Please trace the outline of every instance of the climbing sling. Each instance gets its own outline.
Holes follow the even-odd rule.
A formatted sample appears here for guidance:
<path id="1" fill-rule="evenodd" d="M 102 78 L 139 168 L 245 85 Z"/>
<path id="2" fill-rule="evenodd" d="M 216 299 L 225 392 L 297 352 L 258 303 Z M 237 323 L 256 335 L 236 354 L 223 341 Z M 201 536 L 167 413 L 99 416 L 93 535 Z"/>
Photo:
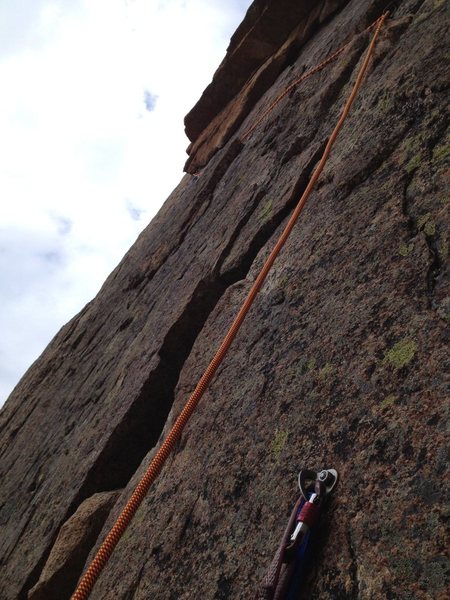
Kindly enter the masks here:
<path id="1" fill-rule="evenodd" d="M 87 600 L 99 576 L 142 502 L 151 486 L 158 476 L 180 437 L 186 425 L 227 353 L 255 299 L 279 253 L 285 244 L 301 213 L 326 163 L 337 136 L 345 121 L 367 70 L 379 32 L 388 13 L 384 13 L 377 22 L 375 32 L 355 82 L 339 119 L 331 134 L 319 163 L 314 171 L 308 184 L 283 231 L 254 282 L 245 300 L 217 351 L 174 424 L 154 456 L 151 462 L 119 516 L 104 540 L 80 581 L 71 600 Z"/>
<path id="2" fill-rule="evenodd" d="M 324 469 L 319 472 L 304 468 L 299 475 L 299 481 L 300 495 L 292 511 L 282 539 L 269 568 L 255 594 L 255 600 L 297 600 L 307 567 L 309 542 L 311 533 L 318 521 L 326 498 L 336 486 L 338 475 L 335 469 Z"/>

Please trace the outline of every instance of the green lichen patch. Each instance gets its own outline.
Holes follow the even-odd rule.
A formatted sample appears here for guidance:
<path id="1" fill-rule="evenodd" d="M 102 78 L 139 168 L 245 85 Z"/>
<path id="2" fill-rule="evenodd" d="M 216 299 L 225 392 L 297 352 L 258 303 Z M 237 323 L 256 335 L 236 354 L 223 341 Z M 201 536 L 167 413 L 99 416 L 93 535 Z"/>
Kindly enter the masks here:
<path id="1" fill-rule="evenodd" d="M 264 221 L 270 218 L 272 215 L 273 208 L 273 204 L 272 200 L 268 200 L 260 212 L 259 216 Z"/>
<path id="2" fill-rule="evenodd" d="M 417 221 L 417 226 L 419 231 L 423 231 L 427 236 L 433 236 L 436 231 L 436 225 L 432 219 L 431 213 L 427 213 L 420 216 Z"/>
<path id="3" fill-rule="evenodd" d="M 272 442 L 271 449 L 272 453 L 276 459 L 279 457 L 285 445 L 286 441 L 288 437 L 288 432 L 284 430 L 276 430 L 274 438 Z"/>
<path id="4" fill-rule="evenodd" d="M 414 340 L 404 339 L 398 342 L 389 350 L 385 352 L 383 362 L 388 364 L 396 370 L 400 369 L 409 364 L 414 357 L 417 350 L 417 345 Z"/>
<path id="5" fill-rule="evenodd" d="M 316 360 L 315 358 L 311 358 L 307 363 L 306 368 L 307 366 L 307 370 L 311 372 L 312 371 L 315 369 L 316 365 Z"/>
<path id="6" fill-rule="evenodd" d="M 400 244 L 399 249 L 399 254 L 404 257 L 408 256 L 412 251 L 414 247 L 414 244 L 412 243 L 407 244 L 403 242 L 403 243 Z"/>
<path id="7" fill-rule="evenodd" d="M 423 229 L 424 233 L 428 236 L 432 236 L 435 234 L 436 230 L 436 226 L 434 222 L 432 221 L 428 221 L 425 225 Z"/>
<path id="8" fill-rule="evenodd" d="M 394 405 L 398 398 L 395 394 L 390 394 L 385 398 L 381 401 L 380 406 L 383 409 L 387 408 L 393 405 Z"/>
<path id="9" fill-rule="evenodd" d="M 438 252 L 441 259 L 444 260 L 449 256 L 449 245 L 447 241 L 445 240 L 441 240 L 438 246 Z"/>
<path id="10" fill-rule="evenodd" d="M 420 165 L 425 156 L 427 133 L 423 131 L 413 136 L 411 136 L 405 139 L 402 145 L 400 156 L 402 162 L 406 162 L 405 168 L 407 173 L 411 173 L 417 169 Z"/>
<path id="11" fill-rule="evenodd" d="M 420 231 L 431 217 L 431 215 L 430 213 L 426 213 L 426 214 L 420 216 L 417 221 L 417 226 Z"/>
<path id="12" fill-rule="evenodd" d="M 133 529 L 129 528 L 122 534 L 121 539 L 121 544 L 123 545 L 129 542 L 132 537 L 132 530 Z"/>
<path id="13" fill-rule="evenodd" d="M 433 153 L 432 156 L 434 161 L 440 162 L 444 161 L 450 157 L 450 135 L 446 135 L 446 137 L 444 141 L 433 149 Z"/>
<path id="14" fill-rule="evenodd" d="M 430 12 L 422 12 L 416 16 L 415 21 L 416 24 L 419 24 L 428 19 L 431 14 Z"/>
<path id="15" fill-rule="evenodd" d="M 332 365 L 330 363 L 326 363 L 324 367 L 319 371 L 318 375 L 319 379 L 323 381 L 324 380 L 332 373 L 333 369 Z"/>
<path id="16" fill-rule="evenodd" d="M 378 105 L 377 105 L 380 111 L 384 113 L 388 112 L 390 108 L 391 108 L 393 103 L 392 100 L 392 96 L 388 92 L 384 92 L 381 96 L 378 101 Z"/>
<path id="17" fill-rule="evenodd" d="M 411 173 L 419 167 L 422 160 L 422 156 L 421 154 L 417 154 L 410 159 L 406 166 L 406 170 L 408 174 Z"/>

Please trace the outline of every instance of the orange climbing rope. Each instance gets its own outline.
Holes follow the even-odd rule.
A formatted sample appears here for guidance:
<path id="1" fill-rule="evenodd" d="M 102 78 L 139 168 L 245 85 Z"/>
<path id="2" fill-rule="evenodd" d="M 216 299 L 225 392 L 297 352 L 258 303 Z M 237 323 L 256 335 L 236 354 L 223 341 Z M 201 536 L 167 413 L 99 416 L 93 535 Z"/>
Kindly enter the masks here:
<path id="1" fill-rule="evenodd" d="M 172 428 L 148 467 L 145 473 L 86 571 L 73 595 L 71 600 L 86 600 L 89 596 L 96 581 L 144 498 L 150 487 L 160 472 L 164 464 L 181 435 L 183 430 L 237 334 L 254 300 L 275 260 L 288 238 L 304 206 L 324 167 L 337 136 L 346 118 L 366 72 L 380 29 L 388 13 L 384 13 L 376 23 L 376 30 L 352 90 L 341 115 L 328 141 L 322 157 L 296 207 L 285 228 L 252 286 L 243 304 L 219 348 Z"/>
<path id="2" fill-rule="evenodd" d="M 351 39 L 347 43 L 330 55 L 320 63 L 314 67 L 310 69 L 299 78 L 295 80 L 274 100 L 260 116 L 241 136 L 241 140 L 245 141 L 258 126 L 282 100 L 286 96 L 296 87 L 311 76 L 320 71 L 330 64 L 351 46 L 356 36 Z M 364 30 L 361 35 L 376 27 L 380 19 L 377 19 Z"/>

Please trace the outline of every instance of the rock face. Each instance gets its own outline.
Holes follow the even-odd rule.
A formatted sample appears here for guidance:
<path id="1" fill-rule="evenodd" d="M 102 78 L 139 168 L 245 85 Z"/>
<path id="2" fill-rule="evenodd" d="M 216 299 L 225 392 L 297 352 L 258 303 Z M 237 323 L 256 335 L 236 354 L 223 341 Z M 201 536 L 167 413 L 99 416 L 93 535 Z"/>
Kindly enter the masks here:
<path id="1" fill-rule="evenodd" d="M 445 428 L 449 365 L 448 349 L 450 316 L 447 91 L 445 42 L 448 5 L 441 0 L 398 0 L 383 31 L 370 70 L 319 183 L 232 348 L 169 461 L 115 551 L 91 594 L 93 599 L 204 599 L 251 598 L 271 559 L 296 496 L 296 474 L 301 467 L 336 467 L 342 477 L 320 529 L 317 550 L 304 594 L 305 599 L 374 598 L 434 600 L 446 598 L 444 536 L 446 475 Z M 121 491 L 97 540 L 92 542 L 91 558 L 152 456 L 160 438 L 176 417 L 219 343 L 306 184 L 345 102 L 368 42 L 368 34 L 360 34 L 390 2 L 371 0 L 309 2 L 257 0 L 233 38 L 228 56 L 186 124 L 193 140 L 204 138 L 201 177 L 185 177 L 89 305 L 61 330 L 14 390 L 1 413 L 0 598 L 25 599 L 34 585 L 46 579 L 72 517 L 99 493 Z M 290 93 L 243 144 L 239 136 L 295 78 L 352 38 L 352 44 L 340 59 Z M 204 132 L 229 118 L 230 124 L 208 142 Z M 241 66 L 229 95 L 221 95 L 235 67 L 234 56 Z M 269 68 L 265 85 L 253 83 L 260 68 Z M 58 598 L 67 599 L 71 592 L 61 588 Z M 273 36 L 264 16 L 274 23 Z"/>
<path id="2" fill-rule="evenodd" d="M 279 2 L 254 2 L 242 24 L 231 39 L 226 58 L 219 67 L 211 83 L 206 89 L 196 105 L 185 118 L 185 131 L 192 143 L 187 150 L 190 156 L 184 169 L 190 173 L 195 173 L 206 164 L 214 153 L 225 144 L 254 107 L 256 102 L 272 85 L 280 73 L 298 57 L 299 50 L 310 38 L 314 29 L 340 7 L 346 0 L 336 0 L 329 2 L 279 0 Z"/>
<path id="3" fill-rule="evenodd" d="M 115 492 L 106 492 L 95 494 L 83 502 L 76 511 L 64 524 L 60 530 L 38 582 L 28 594 L 29 600 L 57 600 L 62 597 L 68 597 L 76 584 L 80 573 L 88 554 L 119 495 L 119 491 Z"/>

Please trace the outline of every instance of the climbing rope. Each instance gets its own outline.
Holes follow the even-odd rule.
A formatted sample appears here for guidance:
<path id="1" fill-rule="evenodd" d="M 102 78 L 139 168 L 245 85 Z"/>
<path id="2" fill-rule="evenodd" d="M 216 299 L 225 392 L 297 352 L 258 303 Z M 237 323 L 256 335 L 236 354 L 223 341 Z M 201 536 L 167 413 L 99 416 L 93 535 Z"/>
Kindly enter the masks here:
<path id="1" fill-rule="evenodd" d="M 281 101 L 287 95 L 295 88 L 311 76 L 320 71 L 333 62 L 352 45 L 357 36 L 353 36 L 347 43 L 330 55 L 320 63 L 306 72 L 299 78 L 293 81 L 267 108 L 260 116 L 241 136 L 241 141 L 245 141 L 258 126 L 273 110 Z M 362 35 L 368 32 L 375 27 L 376 27 L 380 19 L 379 18 L 367 27 L 361 34 Z"/>
<path id="2" fill-rule="evenodd" d="M 364 77 L 381 27 L 388 13 L 384 13 L 376 23 L 376 29 L 365 58 L 351 92 L 347 100 L 342 113 L 327 143 L 322 157 L 285 228 L 257 277 L 224 339 L 176 421 L 151 462 L 142 478 L 94 557 L 72 596 L 72 600 L 87 600 L 99 576 L 147 493 L 179 439 L 187 423 L 217 370 L 227 353 L 274 262 L 287 240 L 300 214 L 324 167 L 337 136 L 346 118 Z"/>

